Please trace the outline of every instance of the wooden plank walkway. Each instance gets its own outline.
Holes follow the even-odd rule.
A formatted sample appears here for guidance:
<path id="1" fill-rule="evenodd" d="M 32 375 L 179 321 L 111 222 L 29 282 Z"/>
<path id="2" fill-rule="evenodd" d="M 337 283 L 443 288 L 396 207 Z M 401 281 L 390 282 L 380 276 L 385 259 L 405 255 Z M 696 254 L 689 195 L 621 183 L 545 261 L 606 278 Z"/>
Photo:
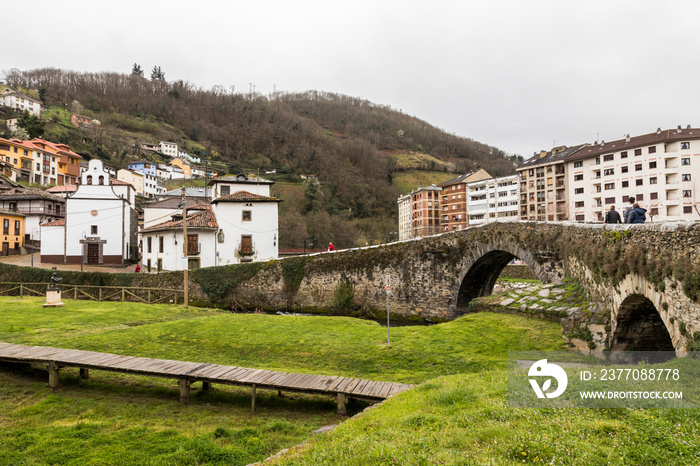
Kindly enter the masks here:
<path id="1" fill-rule="evenodd" d="M 49 386 L 56 388 L 59 383 L 59 370 L 63 367 L 72 367 L 79 368 L 81 378 L 88 378 L 90 369 L 175 379 L 179 381 L 180 393 L 180 401 L 186 404 L 190 404 L 190 385 L 195 382 L 202 382 L 204 390 L 209 389 L 212 383 L 243 386 L 248 386 L 252 388 L 251 408 L 254 413 L 256 389 L 303 392 L 336 396 L 338 413 L 345 414 L 348 399 L 353 398 L 373 402 L 381 401 L 413 386 L 408 384 L 378 381 L 337 376 L 328 376 L 274 371 L 214 364 L 136 357 L 89 351 L 13 344 L 0 342 L 0 361 L 19 363 L 46 363 L 49 373 Z"/>

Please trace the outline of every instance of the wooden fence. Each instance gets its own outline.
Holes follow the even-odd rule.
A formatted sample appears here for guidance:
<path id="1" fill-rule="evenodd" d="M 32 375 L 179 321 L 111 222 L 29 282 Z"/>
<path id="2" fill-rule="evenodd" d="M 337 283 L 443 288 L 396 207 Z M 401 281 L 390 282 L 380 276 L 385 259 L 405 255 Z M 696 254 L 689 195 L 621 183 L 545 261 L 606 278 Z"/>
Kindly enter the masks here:
<path id="1" fill-rule="evenodd" d="M 183 295 L 183 290 L 176 289 L 134 287 L 107 286 L 83 285 L 57 284 L 63 298 L 82 299 L 98 301 L 121 301 L 140 302 L 149 304 L 166 303 L 177 304 L 179 297 Z M 21 296 L 45 296 L 49 283 L 36 282 L 32 283 L 0 282 L 0 295 Z"/>

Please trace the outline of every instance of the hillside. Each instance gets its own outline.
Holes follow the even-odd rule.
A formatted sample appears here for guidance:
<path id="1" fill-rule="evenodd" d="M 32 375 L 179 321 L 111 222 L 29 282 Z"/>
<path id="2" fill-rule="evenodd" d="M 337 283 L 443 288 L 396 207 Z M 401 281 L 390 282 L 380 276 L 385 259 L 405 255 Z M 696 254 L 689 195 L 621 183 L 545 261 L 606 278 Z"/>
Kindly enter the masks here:
<path id="1" fill-rule="evenodd" d="M 128 161 L 148 157 L 137 148 L 139 143 L 165 140 L 178 143 L 181 149 L 207 160 L 208 166 L 221 174 L 276 169 L 285 180 L 301 189 L 303 202 L 292 201 L 282 209 L 280 239 L 282 247 L 301 247 L 304 239 L 316 237 L 319 243 L 332 239 L 342 248 L 356 243 L 387 240 L 396 228 L 396 197 L 408 189 L 403 172 L 441 172 L 447 175 L 483 167 L 494 176 L 514 173 L 513 157 L 496 148 L 447 133 L 417 118 L 385 106 L 357 98 L 314 91 L 303 93 L 278 93 L 268 96 L 230 92 L 220 86 L 206 90 L 184 81 L 149 80 L 139 76 L 114 73 L 82 73 L 52 69 L 25 71 L 11 70 L 4 73 L 4 83 L 17 88 L 35 90 L 49 108 L 43 136 L 48 139 L 69 144 L 73 150 L 89 158 L 98 157 L 116 168 L 122 168 Z M 102 121 L 102 130 L 80 130 L 67 123 L 71 113 L 79 113 Z M 299 174 L 317 175 L 318 185 L 301 185 Z M 427 182 L 440 182 L 446 177 L 427 173 L 416 177 Z M 163 161 L 158 156 L 147 156 L 158 162 Z"/>

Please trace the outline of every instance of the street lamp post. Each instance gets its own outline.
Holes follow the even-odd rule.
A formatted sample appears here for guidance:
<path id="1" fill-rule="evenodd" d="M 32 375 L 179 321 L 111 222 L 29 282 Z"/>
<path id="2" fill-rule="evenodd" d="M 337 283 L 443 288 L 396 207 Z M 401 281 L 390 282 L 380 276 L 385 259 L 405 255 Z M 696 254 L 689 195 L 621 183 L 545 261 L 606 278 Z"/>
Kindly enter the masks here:
<path id="1" fill-rule="evenodd" d="M 81 272 L 83 272 L 84 257 L 86 240 L 86 232 L 83 231 L 82 233 L 81 248 Z"/>

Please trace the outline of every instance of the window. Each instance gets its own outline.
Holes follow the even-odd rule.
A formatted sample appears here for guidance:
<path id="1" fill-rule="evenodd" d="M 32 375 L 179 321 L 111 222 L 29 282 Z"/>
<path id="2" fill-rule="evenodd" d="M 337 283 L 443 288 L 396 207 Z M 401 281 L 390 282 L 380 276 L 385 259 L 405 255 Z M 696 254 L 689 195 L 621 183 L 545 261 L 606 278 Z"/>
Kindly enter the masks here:
<path id="1" fill-rule="evenodd" d="M 691 174 L 682 174 L 682 181 L 691 181 Z"/>
<path id="2" fill-rule="evenodd" d="M 93 236 L 98 234 L 98 226 L 96 225 L 91 225 L 91 235 L 93 235 Z"/>
<path id="3" fill-rule="evenodd" d="M 17 236 L 21 235 L 20 234 L 20 221 L 18 220 L 17 219 L 14 223 L 14 234 Z"/>
<path id="4" fill-rule="evenodd" d="M 86 180 L 87 185 L 92 185 L 92 175 L 87 175 Z"/>
<path id="5" fill-rule="evenodd" d="M 643 179 L 639 179 L 635 180 L 636 187 L 637 186 L 639 186 L 643 185 Z"/>
<path id="6" fill-rule="evenodd" d="M 164 251 L 164 238 L 163 236 L 159 236 L 159 253 L 163 253 Z M 158 270 L 160 271 L 160 265 Z"/>
<path id="7" fill-rule="evenodd" d="M 651 161 L 653 162 L 649 162 L 649 167 L 650 169 L 657 168 L 657 162 L 655 161 Z"/>
<path id="8" fill-rule="evenodd" d="M 3 222 L 3 233 L 4 235 L 8 235 L 9 233 L 9 219 L 4 219 Z"/>
<path id="9" fill-rule="evenodd" d="M 574 168 L 579 168 L 583 166 L 583 161 L 575 161 L 574 164 Z"/>
<path id="10" fill-rule="evenodd" d="M 643 201 L 644 199 L 644 195 L 642 194 L 638 194 L 636 197 L 636 201 Z"/>
<path id="11" fill-rule="evenodd" d="M 690 142 L 681 142 L 681 150 L 691 149 L 690 148 Z"/>
<path id="12" fill-rule="evenodd" d="M 622 166 L 621 169 L 621 173 L 628 173 L 628 166 Z"/>
<path id="13" fill-rule="evenodd" d="M 252 237 L 251 235 L 242 235 L 241 238 L 241 246 L 240 253 L 243 254 L 253 254 Z"/>
<path id="14" fill-rule="evenodd" d="M 575 190 L 575 194 L 583 194 L 584 192 L 584 188 L 576 188 Z"/>
<path id="15" fill-rule="evenodd" d="M 658 207 L 654 207 L 650 209 L 650 215 L 658 215 Z"/>
<path id="16" fill-rule="evenodd" d="M 574 176 L 574 181 L 582 181 L 583 179 L 583 174 L 578 174 Z"/>
<path id="17" fill-rule="evenodd" d="M 600 164 L 600 157 L 598 157 L 600 156 L 596 157 L 595 162 L 596 165 Z"/>
<path id="18" fill-rule="evenodd" d="M 615 202 L 615 197 L 608 197 L 610 198 L 605 198 L 605 204 L 614 204 Z"/>
<path id="19" fill-rule="evenodd" d="M 580 208 L 580 207 L 584 207 L 584 201 L 576 201 L 575 203 L 575 207 Z"/>
<path id="20" fill-rule="evenodd" d="M 608 190 L 615 189 L 615 183 L 606 183 L 605 186 L 605 190 Z"/>
<path id="21" fill-rule="evenodd" d="M 41 164 L 39 163 L 37 163 L 36 171 L 40 171 L 41 169 Z"/>
<path id="22" fill-rule="evenodd" d="M 614 160 L 614 154 L 608 154 L 603 157 L 603 161 L 610 161 Z"/>
<path id="23" fill-rule="evenodd" d="M 683 209 L 683 213 L 692 213 L 692 206 L 684 206 Z"/>
<path id="24" fill-rule="evenodd" d="M 610 175 L 614 175 L 614 169 L 612 168 L 608 169 L 605 169 L 604 171 L 604 175 L 608 176 Z"/>
<path id="25" fill-rule="evenodd" d="M 162 262 L 163 262 L 162 258 L 158 258 L 157 261 L 157 271 L 160 272 L 161 272 L 163 267 Z"/>
<path id="26" fill-rule="evenodd" d="M 651 146 L 648 148 L 648 152 L 649 154 L 656 153 L 656 146 Z"/>
<path id="27" fill-rule="evenodd" d="M 188 270 L 192 270 L 200 268 L 200 259 L 198 258 L 188 258 Z"/>
<path id="28" fill-rule="evenodd" d="M 190 255 L 196 255 L 200 253 L 199 249 L 198 234 L 188 234 L 187 237 L 187 254 Z"/>
<path id="29" fill-rule="evenodd" d="M 581 214 L 579 214 L 575 216 L 575 220 L 578 221 L 584 221 L 585 219 L 585 215 Z"/>
<path id="30" fill-rule="evenodd" d="M 637 156 L 641 155 L 642 154 L 642 150 L 640 147 L 639 149 L 635 149 L 634 151 L 634 155 Z"/>
<path id="31" fill-rule="evenodd" d="M 147 252 L 150 253 L 152 252 L 152 237 L 148 236 L 147 239 Z M 149 266 L 149 270 L 150 272 L 150 268 Z"/>
<path id="32" fill-rule="evenodd" d="M 620 153 L 622 159 L 623 158 L 627 158 L 628 156 L 628 155 L 627 151 L 624 151 Z"/>
<path id="33" fill-rule="evenodd" d="M 692 191 L 690 190 L 683 190 L 682 195 L 682 197 L 692 197 Z"/>
<path id="34" fill-rule="evenodd" d="M 635 171 L 641 171 L 643 168 L 642 164 L 636 164 L 635 167 Z"/>
<path id="35" fill-rule="evenodd" d="M 690 165 L 690 158 L 681 158 L 681 165 Z"/>
<path id="36" fill-rule="evenodd" d="M 221 186 L 221 196 L 226 196 L 230 195 L 230 186 L 224 185 L 225 186 Z"/>
<path id="37" fill-rule="evenodd" d="M 649 180 L 649 184 L 657 184 L 657 177 L 650 177 Z"/>
<path id="38" fill-rule="evenodd" d="M 652 193 L 650 193 L 650 200 L 654 200 L 658 199 L 658 193 L 654 192 Z"/>

